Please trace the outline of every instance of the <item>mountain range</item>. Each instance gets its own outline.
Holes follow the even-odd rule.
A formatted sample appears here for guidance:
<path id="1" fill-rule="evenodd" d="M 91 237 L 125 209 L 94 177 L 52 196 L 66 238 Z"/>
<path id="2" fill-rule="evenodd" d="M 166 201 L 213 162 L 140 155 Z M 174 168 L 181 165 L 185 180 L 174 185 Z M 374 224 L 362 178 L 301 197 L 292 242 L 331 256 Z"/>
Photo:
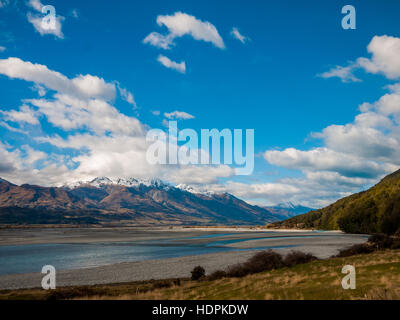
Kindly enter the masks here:
<path id="1" fill-rule="evenodd" d="M 286 219 L 302 214 L 306 213 L 315 209 L 308 207 L 307 207 L 300 205 L 293 204 L 292 202 L 287 202 L 285 203 L 281 203 L 275 206 L 265 206 L 264 208 L 273 213 L 282 216 Z"/>
<path id="2" fill-rule="evenodd" d="M 290 228 L 331 230 L 338 229 L 350 233 L 365 233 L 369 234 L 376 233 L 381 233 L 392 234 L 396 232 L 400 232 L 400 169 L 382 179 L 379 183 L 367 190 L 344 198 L 324 208 L 300 215 L 284 221 L 274 223 L 271 227 L 284 228 Z"/>
<path id="3" fill-rule="evenodd" d="M 105 177 L 100 177 L 90 181 L 80 181 L 59 187 L 44 187 L 35 185 L 25 184 L 19 186 L 0 178 L 0 223 L 5 224 L 95 224 L 160 225 L 210 225 L 214 224 L 225 225 L 262 225 L 287 218 L 287 209 L 279 211 L 249 204 L 228 193 L 196 192 L 186 186 L 174 186 L 157 179 L 112 179 Z"/>

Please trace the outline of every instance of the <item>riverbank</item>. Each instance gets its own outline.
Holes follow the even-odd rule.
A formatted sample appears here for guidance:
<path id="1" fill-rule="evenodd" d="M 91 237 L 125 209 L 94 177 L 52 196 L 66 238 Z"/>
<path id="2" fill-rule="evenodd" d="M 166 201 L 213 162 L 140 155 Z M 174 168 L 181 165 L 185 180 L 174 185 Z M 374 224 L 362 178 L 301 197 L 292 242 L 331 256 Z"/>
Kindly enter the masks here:
<path id="1" fill-rule="evenodd" d="M 74 286 L 139 281 L 157 279 L 189 277 L 192 269 L 199 264 L 205 267 L 208 273 L 245 261 L 257 251 L 272 249 L 280 253 L 285 254 L 292 250 L 298 250 L 315 255 L 319 258 L 324 259 L 336 254 L 339 250 L 352 245 L 365 242 L 368 237 L 361 235 L 349 235 L 338 232 L 288 232 L 242 231 L 223 230 L 213 231 L 178 229 L 180 230 L 128 229 L 102 230 L 92 229 L 46 230 L 39 232 L 26 230 L 8 234 L 9 238 L 2 232 L 0 239 L 0 255 L 8 260 L 9 270 L 15 270 L 19 264 L 28 261 L 28 267 L 32 270 L 16 274 L 12 271 L 0 276 L 0 289 L 10 289 L 39 287 L 43 276 L 40 271 L 44 264 L 56 265 L 57 269 L 57 286 Z M 74 259 L 80 259 L 84 267 L 72 268 L 65 268 Z M 64 243 L 61 254 L 57 250 L 58 246 L 50 248 L 49 243 Z M 95 260 L 104 256 L 109 257 L 95 265 Z M 172 250 L 172 257 L 160 259 L 165 255 Z M 7 241 L 19 245 L 15 246 L 6 246 Z M 12 255 L 17 255 L 15 262 L 10 261 Z M 94 264 L 96 267 L 85 267 L 86 263 Z M 44 248 L 40 245 L 32 245 L 32 243 L 45 243 Z M 20 247 L 24 249 L 23 254 L 18 256 Z M 158 248 L 153 255 L 152 248 Z M 38 255 L 42 259 L 36 262 Z M 58 264 L 53 264 L 55 258 Z M 199 253 L 194 255 L 193 250 Z M 110 244 L 104 243 L 111 240 Z M 147 250 L 151 253 L 146 255 Z M 137 256 L 140 251 L 141 257 Z M 72 247 L 73 251 L 68 250 Z"/>
<path id="2" fill-rule="evenodd" d="M 400 250 L 386 250 L 343 258 L 334 258 L 311 262 L 306 264 L 250 275 L 243 278 L 227 278 L 211 281 L 192 281 L 186 278 L 166 280 L 119 283 L 88 286 L 73 286 L 60 288 L 56 290 L 30 289 L 8 290 L 0 291 L 0 300 L 9 299 L 32 299 L 36 300 L 53 299 L 121 299 L 125 300 L 136 299 L 156 300 L 167 299 L 199 300 L 228 299 L 259 299 L 263 300 L 282 299 L 309 299 L 313 300 L 328 299 L 335 300 L 352 299 L 400 299 Z M 341 285 L 341 281 L 344 275 L 340 272 L 345 264 L 355 265 L 357 274 L 356 290 L 344 290 Z"/>

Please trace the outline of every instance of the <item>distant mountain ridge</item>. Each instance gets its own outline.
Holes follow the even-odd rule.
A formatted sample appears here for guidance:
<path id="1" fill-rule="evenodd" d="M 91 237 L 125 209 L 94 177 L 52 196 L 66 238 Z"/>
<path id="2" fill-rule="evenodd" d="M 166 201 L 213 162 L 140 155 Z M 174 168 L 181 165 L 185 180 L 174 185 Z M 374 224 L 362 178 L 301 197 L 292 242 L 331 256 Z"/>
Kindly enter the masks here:
<path id="1" fill-rule="evenodd" d="M 367 190 L 344 198 L 322 209 L 312 211 L 308 213 L 294 217 L 284 221 L 274 223 L 273 226 L 278 228 L 323 229 L 328 230 L 339 229 L 345 232 L 352 233 L 383 233 L 392 234 L 396 232 L 400 232 L 400 169 L 382 179 L 379 183 Z"/>
<path id="2" fill-rule="evenodd" d="M 18 186 L 0 178 L 0 223 L 7 224 L 37 224 L 46 223 L 69 224 L 90 224 L 94 223 L 105 224 L 162 225 L 208 225 L 215 224 L 238 225 L 261 225 L 286 218 L 284 215 L 276 214 L 258 206 L 254 206 L 227 193 L 220 194 L 214 193 L 197 193 L 193 190 L 187 191 L 188 187 L 176 187 L 157 179 L 116 178 L 99 177 L 90 181 L 81 181 L 65 185 L 61 187 L 44 187 L 26 184 Z"/>
<path id="3" fill-rule="evenodd" d="M 291 202 L 287 202 L 285 203 L 281 203 L 275 206 L 265 206 L 264 208 L 275 214 L 278 214 L 286 217 L 286 219 L 302 214 L 306 213 L 315 209 L 308 207 L 303 206 L 294 204 Z"/>

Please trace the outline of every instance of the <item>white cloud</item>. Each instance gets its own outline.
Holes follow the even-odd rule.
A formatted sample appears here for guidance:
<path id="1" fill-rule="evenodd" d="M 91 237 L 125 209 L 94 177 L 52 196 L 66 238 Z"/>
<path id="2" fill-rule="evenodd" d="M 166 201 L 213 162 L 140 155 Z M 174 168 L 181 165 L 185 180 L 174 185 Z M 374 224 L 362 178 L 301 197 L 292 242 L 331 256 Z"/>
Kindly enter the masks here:
<path id="1" fill-rule="evenodd" d="M 234 27 L 233 27 L 231 31 L 231 35 L 238 40 L 244 44 L 249 40 L 249 38 L 243 35 L 239 32 L 238 28 Z"/>
<path id="2" fill-rule="evenodd" d="M 28 5 L 34 9 L 39 12 L 41 12 L 43 5 L 40 1 L 41 0 L 29 0 Z"/>
<path id="3" fill-rule="evenodd" d="M 162 55 L 159 55 L 157 59 L 161 64 L 167 68 L 173 69 L 181 73 L 185 73 L 186 71 L 186 65 L 184 61 L 178 63 L 171 60 L 167 57 Z"/>
<path id="4" fill-rule="evenodd" d="M 55 71 L 49 70 L 46 66 L 24 61 L 18 58 L 11 57 L 7 59 L 0 59 L 0 73 L 12 78 L 20 79 L 36 83 L 36 84 L 44 86 L 48 89 L 63 93 L 77 96 L 81 98 L 100 98 L 109 101 L 115 99 L 115 85 L 111 83 L 107 83 L 101 78 L 89 75 L 80 75 L 72 79 L 69 79 L 60 73 Z"/>
<path id="5" fill-rule="evenodd" d="M 0 109 L 0 113 L 3 114 L 6 121 L 9 121 L 21 123 L 26 123 L 34 125 L 39 124 L 39 121 L 38 121 L 36 112 L 26 105 L 22 105 L 19 111 L 15 110 L 5 111 L 1 111 Z"/>
<path id="6" fill-rule="evenodd" d="M 347 82 L 358 82 L 362 81 L 358 78 L 353 75 L 354 68 L 355 67 L 352 65 L 344 67 L 340 66 L 337 66 L 326 72 L 317 75 L 323 78 L 331 78 L 336 77 L 340 78 L 342 82 L 346 83 Z"/>
<path id="7" fill-rule="evenodd" d="M 118 88 L 121 96 L 123 100 L 124 100 L 130 104 L 135 108 L 137 107 L 136 102 L 135 102 L 133 94 L 126 89 L 125 88 L 121 88 L 118 84 Z"/>
<path id="8" fill-rule="evenodd" d="M 359 82 L 361 80 L 354 76 L 353 72 L 357 69 L 361 68 L 370 73 L 377 74 L 379 73 L 384 75 L 389 79 L 396 79 L 400 78 L 400 38 L 385 35 L 383 36 L 374 36 L 367 48 L 368 52 L 373 56 L 370 58 L 361 57 L 357 59 L 355 63 L 352 63 L 345 67 L 337 66 L 328 71 L 318 75 L 319 77 L 327 78 L 338 77 L 344 82 Z"/>
<path id="9" fill-rule="evenodd" d="M 387 78 L 391 79 L 395 79 L 400 77 L 400 38 L 393 37 L 384 35 L 385 36 L 375 36 L 371 41 L 368 46 L 368 52 L 372 54 L 372 59 L 364 58 L 360 58 L 357 60 L 358 64 L 368 72 L 373 73 L 380 73 L 384 74 Z"/>
<path id="10" fill-rule="evenodd" d="M 311 170 L 320 171 L 331 171 L 336 172 L 345 177 L 360 177 L 375 178 L 388 172 L 387 168 L 372 161 L 368 161 L 349 154 L 339 152 L 325 148 L 317 148 L 307 151 L 303 151 L 292 148 L 289 148 L 282 151 L 273 150 L 265 152 L 264 157 L 271 164 L 276 165 L 291 169 Z"/>
<path id="11" fill-rule="evenodd" d="M 30 12 L 27 13 L 27 18 L 29 22 L 33 25 L 36 31 L 40 33 L 40 35 L 44 35 L 51 34 L 61 39 L 65 38 L 62 31 L 62 22 L 66 19 L 62 16 L 56 14 L 55 19 L 55 24 L 54 28 L 47 28 L 43 26 L 43 21 L 42 8 L 45 6 L 38 0 L 29 0 L 28 5 L 41 14 L 33 14 Z"/>
<path id="12" fill-rule="evenodd" d="M 159 15 L 157 18 L 157 25 L 167 27 L 169 33 L 166 35 L 162 35 L 156 32 L 151 33 L 144 39 L 144 43 L 148 43 L 154 46 L 165 49 L 170 49 L 173 44 L 174 46 L 174 39 L 188 34 L 196 40 L 199 40 L 212 43 L 217 47 L 223 49 L 225 48 L 224 43 L 215 26 L 206 21 L 202 21 L 191 15 L 177 11 L 174 15 Z"/>
<path id="13" fill-rule="evenodd" d="M 32 90 L 37 92 L 40 97 L 42 97 L 46 95 L 47 91 L 44 87 L 36 83 L 35 83 L 33 87 L 31 88 Z"/>
<path id="14" fill-rule="evenodd" d="M 170 113 L 164 113 L 164 116 L 169 119 L 171 120 L 176 119 L 192 119 L 196 118 L 194 116 L 183 111 L 174 111 Z"/>
<path id="15" fill-rule="evenodd" d="M 12 132 L 15 132 L 26 135 L 30 134 L 28 132 L 21 129 L 10 126 L 7 122 L 3 121 L 0 121 L 0 125 L 8 130 Z"/>
<path id="16" fill-rule="evenodd" d="M 348 195 L 370 186 L 386 175 L 400 168 L 400 132 L 399 128 L 400 118 L 400 83 L 386 87 L 391 91 L 373 103 L 364 103 L 359 107 L 360 113 L 356 115 L 353 122 L 342 125 L 331 125 L 325 128 L 319 133 L 313 133 L 312 136 L 322 140 L 324 146 L 307 150 L 301 150 L 290 148 L 281 151 L 275 150 L 269 150 L 264 153 L 265 160 L 274 165 L 296 170 L 302 170 L 304 178 L 281 179 L 278 183 L 286 183 L 298 187 L 302 190 L 301 194 L 295 194 L 290 197 L 291 201 L 316 206 L 326 205 L 341 197 Z"/>
<path id="17" fill-rule="evenodd" d="M 0 46 L 0 52 L 4 52 L 6 49 L 6 47 L 2 46 Z"/>
<path id="18" fill-rule="evenodd" d="M 222 177 L 226 178 L 234 175 L 234 169 L 226 165 L 210 166 L 201 166 L 185 165 L 187 166 L 182 166 L 171 168 L 163 173 L 162 177 L 166 180 L 176 184 L 200 184 L 200 185 L 212 183 L 215 183 L 219 180 L 217 179 Z"/>
<path id="19" fill-rule="evenodd" d="M 265 159 L 271 164 L 302 171 L 305 178 L 282 179 L 280 183 L 284 181 L 292 185 L 301 187 L 303 195 L 292 195 L 291 201 L 300 201 L 322 205 L 326 205 L 339 198 L 358 191 L 371 185 L 387 174 L 397 170 L 400 166 L 400 82 L 385 87 L 390 91 L 373 103 L 366 102 L 361 104 L 358 109 L 360 113 L 355 116 L 354 121 L 343 125 L 329 125 L 319 133 L 312 133 L 312 137 L 321 139 L 324 147 L 314 148 L 306 151 L 290 148 L 281 151 L 269 150 L 264 153 Z M 326 78 L 338 77 L 344 82 L 359 81 L 353 74 L 354 70 L 361 68 L 370 73 L 385 75 L 389 79 L 396 79 L 400 77 L 400 38 L 385 36 L 375 36 L 368 45 L 368 52 L 372 54 L 371 58 L 360 58 L 346 67 L 338 66 L 319 76 Z"/>
<path id="20" fill-rule="evenodd" d="M 146 132 L 148 127 L 135 118 L 122 113 L 107 101 L 115 96 L 115 84 L 119 82 L 107 83 L 103 79 L 89 75 L 69 79 L 60 73 L 49 69 L 45 66 L 23 61 L 17 58 L 0 60 L 0 73 L 12 78 L 21 79 L 39 84 L 47 91 L 46 98 L 22 100 L 26 104 L 18 110 L 4 111 L 1 115 L 4 120 L 0 125 L 11 131 L 23 133 L 20 129 L 12 127 L 6 122 L 38 124 L 42 118 L 55 128 L 63 130 L 62 137 L 58 135 L 47 136 L 46 134 L 34 135 L 35 145 L 39 144 L 39 148 L 27 147 L 10 147 L 2 141 L 0 147 L 0 176 L 16 183 L 34 183 L 42 185 L 60 185 L 67 182 L 90 179 L 97 176 L 149 178 L 156 177 L 172 182 L 187 183 L 214 183 L 221 177 L 228 177 L 235 172 L 228 166 L 207 166 L 151 165 L 146 161 L 146 153 L 150 142 L 146 141 Z M 172 112 L 170 116 L 188 118 L 192 117 L 185 112 Z M 40 147 L 50 143 L 56 151 L 45 153 Z"/>
<path id="21" fill-rule="evenodd" d="M 143 133 L 143 127 L 139 121 L 135 118 L 127 116 L 121 113 L 114 107 L 103 100 L 99 99 L 82 100 L 72 96 L 63 94 L 55 94 L 53 99 L 26 99 L 24 101 L 38 108 L 38 112 L 46 116 L 49 122 L 55 126 L 59 127 L 66 131 L 70 130 L 83 128 L 97 134 L 103 134 L 110 132 L 120 134 L 130 134 L 134 135 Z"/>
<path id="22" fill-rule="evenodd" d="M 165 36 L 156 32 L 152 32 L 142 41 L 145 43 L 147 43 L 153 46 L 161 48 L 167 50 L 171 49 L 171 46 L 175 45 L 173 41 L 174 40 L 174 36 L 170 34 Z"/>

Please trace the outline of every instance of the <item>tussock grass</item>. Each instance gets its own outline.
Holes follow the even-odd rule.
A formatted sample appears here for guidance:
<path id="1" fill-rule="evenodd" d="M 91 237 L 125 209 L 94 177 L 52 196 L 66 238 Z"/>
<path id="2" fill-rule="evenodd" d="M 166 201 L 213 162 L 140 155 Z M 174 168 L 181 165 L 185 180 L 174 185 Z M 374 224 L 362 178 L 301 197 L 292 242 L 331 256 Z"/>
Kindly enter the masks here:
<path id="1" fill-rule="evenodd" d="M 157 300 L 162 299 L 187 299 L 191 300 L 214 299 L 292 299 L 299 300 L 308 299 L 400 299 L 400 250 L 387 250 L 347 257 L 340 257 L 324 260 L 320 260 L 248 275 L 240 278 L 224 278 L 213 280 L 193 281 L 189 279 L 153 281 L 149 281 L 119 284 L 78 287 L 70 287 L 60 288 L 52 292 L 37 289 L 4 291 L 0 291 L 0 299 L 106 299 L 116 299 L 120 300 L 141 299 Z M 341 272 L 343 266 L 348 264 L 354 265 L 357 273 L 356 277 L 357 285 L 356 290 L 344 290 L 341 285 L 341 281 L 344 276 Z"/>

